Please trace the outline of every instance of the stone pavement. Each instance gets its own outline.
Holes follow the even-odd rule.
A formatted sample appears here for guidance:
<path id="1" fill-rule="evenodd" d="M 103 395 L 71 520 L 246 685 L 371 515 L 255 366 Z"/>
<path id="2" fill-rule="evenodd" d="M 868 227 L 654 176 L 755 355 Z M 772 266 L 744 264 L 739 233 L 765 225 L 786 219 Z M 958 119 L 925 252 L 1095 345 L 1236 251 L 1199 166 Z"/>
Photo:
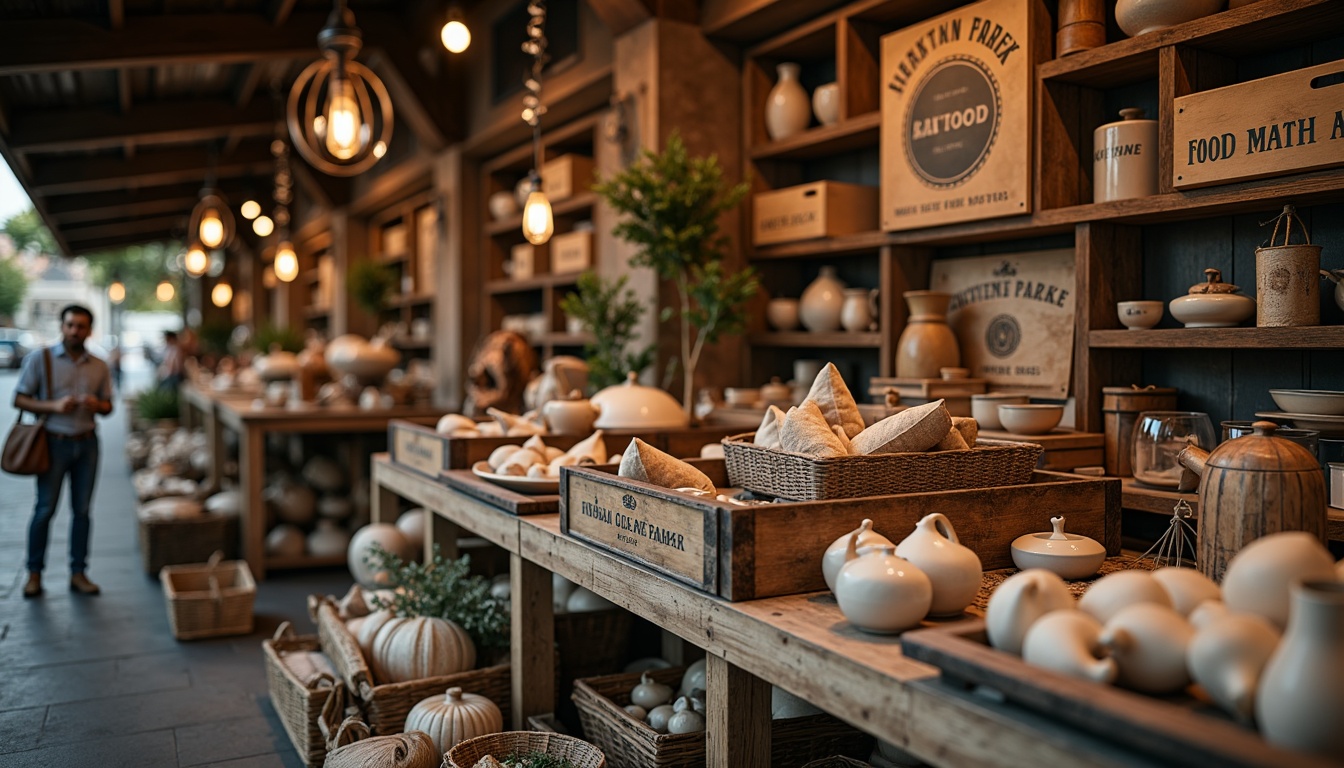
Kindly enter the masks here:
<path id="1" fill-rule="evenodd" d="M 258 588 L 254 632 L 251 636 L 180 642 L 172 637 L 160 584 L 144 574 L 138 547 L 134 497 L 123 452 L 125 414 L 117 412 L 102 423 L 102 465 L 95 496 L 89 576 L 104 589 L 101 597 L 80 597 L 67 591 L 69 508 L 65 494 L 52 527 L 45 577 L 46 596 L 24 601 L 26 532 L 34 497 L 34 480 L 0 474 L 0 768 L 199 766 L 238 768 L 303 765 L 290 743 L 268 696 L 260 643 L 287 619 L 303 634 L 316 633 L 305 612 L 308 593 L 343 593 L 351 581 L 344 568 L 275 574 Z M 13 420 L 12 391 L 17 373 L 0 370 L 0 424 L 6 432 Z"/>

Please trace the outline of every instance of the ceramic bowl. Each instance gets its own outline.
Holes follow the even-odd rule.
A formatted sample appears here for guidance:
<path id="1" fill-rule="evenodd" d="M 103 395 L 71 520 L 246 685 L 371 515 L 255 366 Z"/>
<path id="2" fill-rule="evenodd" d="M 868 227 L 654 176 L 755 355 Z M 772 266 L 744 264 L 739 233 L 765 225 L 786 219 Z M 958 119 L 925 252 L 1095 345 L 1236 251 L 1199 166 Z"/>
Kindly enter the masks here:
<path id="1" fill-rule="evenodd" d="M 1042 568 L 1050 571 L 1065 579 L 1083 579 L 1095 574 L 1106 558 L 1105 547 L 1095 540 L 1085 536 L 1063 532 L 1064 518 L 1051 518 L 1056 530 L 1049 532 L 1026 534 L 1015 539 L 1011 545 L 1011 552 L 1014 563 L 1019 569 Z"/>
<path id="2" fill-rule="evenodd" d="M 1040 404 L 1001 404 L 998 409 L 998 415 L 1004 429 L 1015 434 L 1028 435 L 1037 435 L 1049 433 L 1061 420 L 1064 409 L 1062 405 Z"/>
<path id="3" fill-rule="evenodd" d="M 1029 399 L 1027 395 L 999 393 L 988 394 L 971 396 L 971 406 L 972 414 L 981 429 L 992 430 L 1000 430 L 1004 428 L 1000 419 L 998 409 L 1001 404 L 1027 404 Z"/>
<path id="4" fill-rule="evenodd" d="M 1275 403 L 1284 411 L 1305 414 L 1339 416 L 1344 416 L 1344 392 L 1319 390 L 1275 389 L 1269 391 Z"/>
<path id="5" fill-rule="evenodd" d="M 1256 311 L 1255 300 L 1243 295 L 1222 293 L 1224 294 L 1191 294 L 1175 298 L 1169 304 L 1170 312 L 1175 319 L 1189 328 L 1208 327 L 1234 327 L 1254 316 Z"/>
<path id="6" fill-rule="evenodd" d="M 766 318 L 770 325 L 777 330 L 786 331 L 798 329 L 800 320 L 799 311 L 799 300 L 791 298 L 776 298 L 769 301 L 766 308 Z"/>
<path id="7" fill-rule="evenodd" d="M 734 388 L 730 387 L 724 389 L 724 394 L 725 400 L 728 404 L 742 406 L 750 406 L 756 404 L 760 397 L 760 390 L 756 388 Z"/>
<path id="8" fill-rule="evenodd" d="M 970 371 L 966 368 L 954 367 L 944 367 L 940 369 L 940 375 L 943 380 L 957 380 L 969 378 Z"/>
<path id="9" fill-rule="evenodd" d="M 1149 329 L 1155 327 L 1160 321 L 1164 313 L 1164 303 L 1160 301 L 1126 301 L 1117 303 L 1117 313 L 1121 324 L 1130 329 Z"/>

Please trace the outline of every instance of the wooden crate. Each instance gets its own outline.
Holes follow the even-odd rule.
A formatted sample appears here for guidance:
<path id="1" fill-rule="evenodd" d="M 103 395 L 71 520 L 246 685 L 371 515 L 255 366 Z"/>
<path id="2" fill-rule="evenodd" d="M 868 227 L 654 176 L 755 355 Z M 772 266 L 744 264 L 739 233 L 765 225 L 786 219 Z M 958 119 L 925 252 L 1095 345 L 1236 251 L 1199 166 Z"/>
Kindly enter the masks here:
<path id="1" fill-rule="evenodd" d="M 1036 471 L 1030 484 L 995 488 L 739 507 L 707 497 L 696 497 L 616 476 L 614 467 L 566 468 L 561 473 L 560 524 L 563 532 L 701 590 L 735 601 L 825 590 L 820 564 L 826 546 L 870 517 L 876 530 L 899 542 L 924 515 L 940 511 L 951 520 L 962 543 L 977 552 L 986 570 L 1013 566 L 1009 544 L 1020 535 L 1048 530 L 1051 515 L 1065 514 L 1069 530 L 1102 541 L 1110 555 L 1120 552 L 1120 481 Z M 722 459 L 695 462 L 719 488 L 728 484 Z"/>
<path id="2" fill-rule="evenodd" d="M 550 271 L 555 274 L 562 274 L 581 271 L 591 266 L 593 235 L 592 231 L 575 231 L 554 236 L 550 242 Z"/>
<path id="3" fill-rule="evenodd" d="M 1215 766 L 1222 768 L 1324 768 L 1337 763 L 1271 746 L 1252 729 L 1236 723 L 1216 708 L 1188 694 L 1158 697 L 1071 677 L 1027 664 L 1018 656 L 993 649 L 988 643 L 982 619 L 908 632 L 902 636 L 902 651 L 906 656 L 940 668 L 944 681 L 959 686 L 992 688 L 1014 704 L 1039 712 L 1042 716 L 1150 755 L 1154 764 L 1194 767 Z"/>
<path id="4" fill-rule="evenodd" d="M 1105 434 L 1093 433 L 1058 428 L 1045 435 L 1021 435 L 997 430 L 980 430 L 979 435 L 986 438 L 1028 442 L 1041 445 L 1045 450 L 1041 469 L 1057 471 L 1065 471 L 1085 466 L 1102 466 L 1105 458 Z"/>
<path id="5" fill-rule="evenodd" d="M 592 158 L 574 154 L 566 154 L 544 163 L 541 169 L 542 190 L 552 204 L 588 191 L 592 186 L 594 178 L 595 164 Z"/>
<path id="6" fill-rule="evenodd" d="M 832 237 L 877 229 L 878 188 L 828 181 L 820 181 L 757 194 L 753 199 L 752 243 L 758 246 L 824 237 Z"/>
<path id="7" fill-rule="evenodd" d="M 452 437 L 438 433 L 433 427 L 419 425 L 408 421 L 393 419 L 388 424 L 388 442 L 390 457 L 396 463 L 438 481 L 445 470 L 468 469 L 477 462 L 486 460 L 495 449 L 504 445 L 520 445 L 526 437 Z M 704 444 L 719 442 L 723 437 L 742 431 L 730 426 L 709 426 L 656 432 L 629 430 L 605 430 L 605 441 L 610 454 L 622 453 L 631 439 L 637 437 L 657 448 L 675 456 L 696 457 Z M 586 436 L 542 435 L 546 445 L 567 450 Z"/>

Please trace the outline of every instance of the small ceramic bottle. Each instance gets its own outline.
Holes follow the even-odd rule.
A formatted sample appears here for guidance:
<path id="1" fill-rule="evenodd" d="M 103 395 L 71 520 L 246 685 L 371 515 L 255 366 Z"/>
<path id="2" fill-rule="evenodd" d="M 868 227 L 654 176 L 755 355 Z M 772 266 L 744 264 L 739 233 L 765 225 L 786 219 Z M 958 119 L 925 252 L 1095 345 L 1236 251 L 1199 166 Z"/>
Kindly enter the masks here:
<path id="1" fill-rule="evenodd" d="M 800 299 L 799 314 L 803 327 L 812 332 L 832 332 L 840 329 L 844 300 L 843 295 L 846 285 L 838 278 L 834 267 L 823 265 L 817 278 L 807 286 Z"/>
<path id="2" fill-rule="evenodd" d="M 873 324 L 874 316 L 873 307 L 876 303 L 877 295 L 877 289 L 852 288 L 843 290 L 844 296 L 841 315 L 841 322 L 845 330 L 852 332 L 862 332 L 870 330 Z"/>
<path id="3" fill-rule="evenodd" d="M 1157 161 L 1158 157 L 1158 128 L 1156 120 L 1142 119 L 1145 111 L 1139 108 L 1120 109 L 1121 121 L 1101 125 L 1094 132 L 1093 178 L 1094 182 L 1093 202 L 1106 202 L 1151 196 L 1158 193 Z"/>
<path id="4" fill-rule="evenodd" d="M 1337 761 L 1344 761 L 1344 728 L 1340 728 L 1340 713 L 1344 711 L 1344 582 L 1320 580 L 1297 583 L 1293 589 L 1291 615 L 1286 633 L 1264 670 L 1255 709 L 1262 733 L 1269 742 L 1290 748 L 1315 753 Z"/>
<path id="5" fill-rule="evenodd" d="M 809 97 L 799 82 L 800 66 L 796 63 L 782 63 L 777 66 L 778 80 L 768 94 L 765 112 L 765 126 L 768 134 L 772 140 L 780 140 L 798 133 L 806 129 L 811 118 L 811 110 Z"/>

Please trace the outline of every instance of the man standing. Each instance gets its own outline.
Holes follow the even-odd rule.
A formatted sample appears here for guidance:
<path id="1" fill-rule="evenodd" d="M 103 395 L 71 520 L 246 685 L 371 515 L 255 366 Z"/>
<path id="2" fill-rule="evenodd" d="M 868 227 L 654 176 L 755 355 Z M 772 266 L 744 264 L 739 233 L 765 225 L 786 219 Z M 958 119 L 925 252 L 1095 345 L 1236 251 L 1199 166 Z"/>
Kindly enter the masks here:
<path id="1" fill-rule="evenodd" d="M 183 377 L 183 350 L 178 338 L 178 334 L 173 331 L 165 331 L 164 336 L 165 347 L 163 357 L 157 369 L 159 388 L 175 390 L 179 387 Z"/>
<path id="2" fill-rule="evenodd" d="M 80 305 L 68 305 L 61 312 L 61 343 L 47 349 L 35 349 L 25 357 L 16 390 L 14 406 L 46 417 L 50 469 L 37 476 L 37 498 L 29 530 L 27 562 L 29 577 L 24 589 L 25 599 L 42 595 L 41 574 L 44 568 L 50 523 L 56 511 L 62 486 L 69 475 L 73 517 L 70 538 L 70 591 L 93 596 L 101 591 L 85 574 L 91 525 L 89 514 L 98 467 L 99 446 L 94 415 L 107 415 L 112 411 L 110 373 L 106 364 L 86 351 L 84 344 L 92 331 L 93 316 L 90 310 Z M 47 381 L 45 355 L 50 352 L 50 381 Z"/>

